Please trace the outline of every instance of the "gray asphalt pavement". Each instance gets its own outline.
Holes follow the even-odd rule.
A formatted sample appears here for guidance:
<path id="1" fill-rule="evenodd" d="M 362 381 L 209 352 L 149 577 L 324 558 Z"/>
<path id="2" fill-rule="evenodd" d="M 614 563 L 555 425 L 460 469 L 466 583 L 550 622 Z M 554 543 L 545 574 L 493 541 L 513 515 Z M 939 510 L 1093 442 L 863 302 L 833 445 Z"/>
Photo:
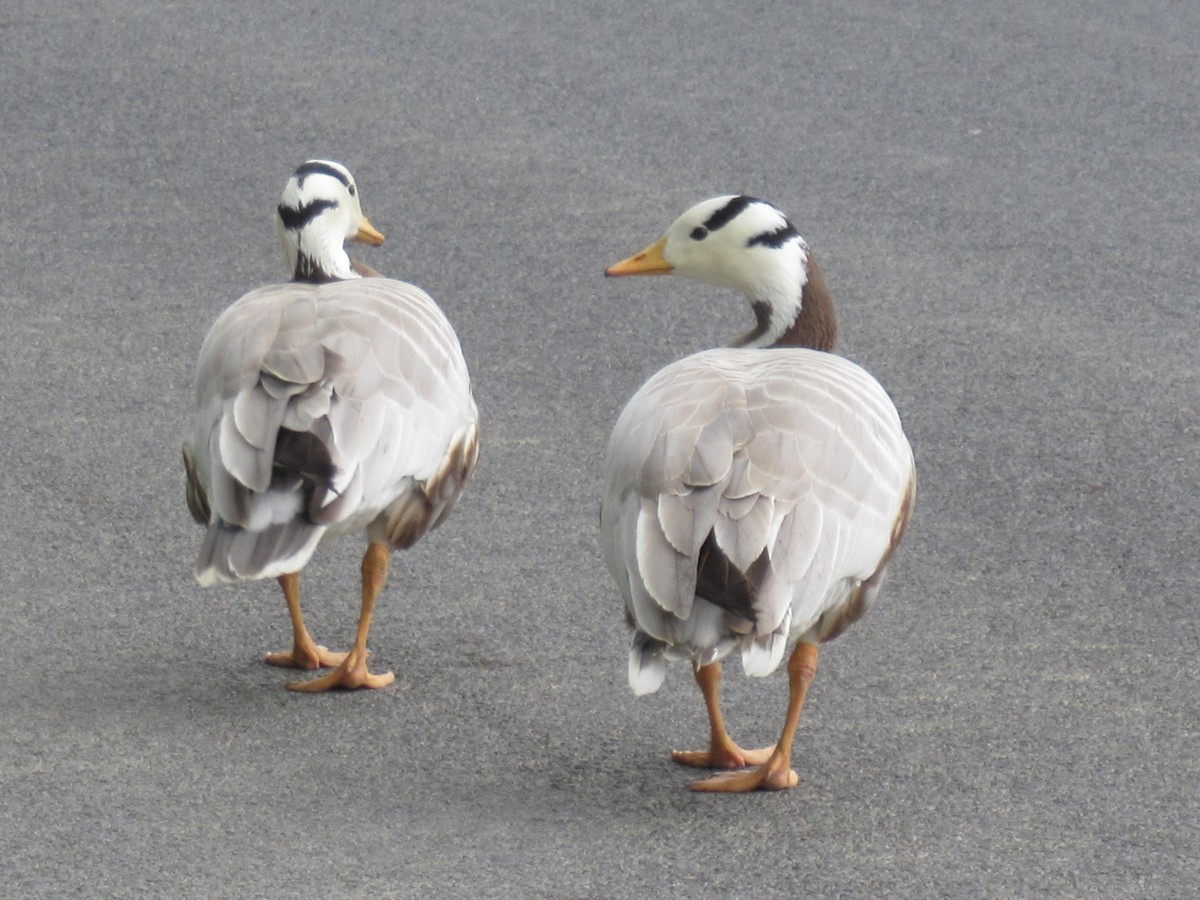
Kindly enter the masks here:
<path id="1" fill-rule="evenodd" d="M 0 15 L 0 390 L 0 895 L 16 897 L 1186 897 L 1200 878 L 1198 538 L 1200 498 L 1200 5 L 1184 3 L 699 2 L 167 3 L 11 0 Z M 918 508 L 876 610 L 825 650 L 796 743 L 797 790 L 746 797 L 692 796 L 667 750 L 702 744 L 707 723 L 689 671 L 676 665 L 659 694 L 635 700 L 625 684 L 626 634 L 619 596 L 600 560 L 598 510 L 603 445 L 622 403 L 651 372 L 686 353 L 729 340 L 751 322 L 740 298 L 673 279 L 605 281 L 603 268 L 650 243 L 691 203 L 728 191 L 753 193 L 786 209 L 816 251 L 839 309 L 843 352 L 873 372 L 895 397 L 918 457 Z M 296 696 L 261 655 L 289 642 L 285 607 L 274 583 L 201 590 L 189 574 L 200 535 L 186 512 L 180 448 L 198 346 L 217 313 L 247 290 L 284 276 L 270 216 L 290 169 L 313 155 L 347 163 L 387 244 L 358 254 L 384 273 L 425 286 L 455 322 L 473 372 L 486 440 L 476 477 L 447 526 L 395 560 L 372 632 L 373 665 L 398 675 L 385 691 Z M 322 643 L 348 645 L 357 613 L 358 541 L 321 550 L 303 581 L 309 626 Z M 731 665 L 725 709 L 734 737 L 749 747 L 775 739 L 786 699 L 785 677 L 746 679 Z"/>

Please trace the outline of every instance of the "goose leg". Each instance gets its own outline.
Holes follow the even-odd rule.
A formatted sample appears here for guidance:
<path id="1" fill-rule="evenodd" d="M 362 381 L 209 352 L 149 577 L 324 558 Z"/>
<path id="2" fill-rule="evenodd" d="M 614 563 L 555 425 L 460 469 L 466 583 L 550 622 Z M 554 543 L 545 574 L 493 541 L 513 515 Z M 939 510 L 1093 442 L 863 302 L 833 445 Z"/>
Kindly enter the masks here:
<path id="1" fill-rule="evenodd" d="M 379 542 L 370 542 L 362 562 L 362 605 L 356 637 L 353 646 L 333 672 L 311 680 L 291 682 L 286 686 L 292 690 L 306 692 L 322 692 L 336 687 L 349 688 L 380 688 L 392 683 L 395 677 L 391 671 L 379 675 L 371 674 L 367 668 L 367 638 L 375 602 L 386 580 L 389 562 L 389 545 Z"/>
<path id="2" fill-rule="evenodd" d="M 719 685 L 723 672 L 722 663 L 716 662 L 697 669 L 693 675 L 701 690 L 708 713 L 711 732 L 709 749 L 696 751 L 672 751 L 672 757 L 676 762 L 694 767 L 724 769 L 736 769 L 765 762 L 775 747 L 769 747 L 756 750 L 746 750 L 734 743 L 727 733 L 720 708 L 719 695 Z"/>
<path id="3" fill-rule="evenodd" d="M 815 675 L 819 653 L 818 646 L 799 642 L 788 661 L 789 699 L 787 714 L 781 737 L 768 759 L 757 768 L 749 771 L 723 774 L 692 784 L 691 790 L 710 792 L 747 792 L 755 790 L 782 790 L 794 787 L 799 779 L 790 762 L 792 743 L 806 695 Z"/>
<path id="4" fill-rule="evenodd" d="M 307 670 L 336 666 L 344 660 L 346 654 L 330 652 L 326 647 L 316 644 L 305 627 L 300 606 L 300 577 L 298 572 L 279 576 L 278 581 L 283 591 L 288 607 L 293 629 L 293 647 L 291 651 L 268 652 L 264 659 L 269 665 Z"/>

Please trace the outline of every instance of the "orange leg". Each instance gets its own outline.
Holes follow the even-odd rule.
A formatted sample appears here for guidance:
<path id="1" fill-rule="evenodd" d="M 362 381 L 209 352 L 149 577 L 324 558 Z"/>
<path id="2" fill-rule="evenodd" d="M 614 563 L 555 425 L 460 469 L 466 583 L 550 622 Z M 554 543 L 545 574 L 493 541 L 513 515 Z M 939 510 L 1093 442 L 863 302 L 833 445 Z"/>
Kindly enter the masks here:
<path id="1" fill-rule="evenodd" d="M 300 589 L 300 573 L 292 573 L 278 577 L 278 582 L 283 591 L 288 607 L 293 629 L 293 649 L 289 651 L 269 652 L 265 658 L 267 663 L 276 666 L 308 670 L 339 665 L 347 654 L 330 652 L 326 647 L 317 645 L 311 637 L 304 624 L 299 601 Z"/>
<path id="2" fill-rule="evenodd" d="M 718 775 L 691 785 L 691 790 L 711 792 L 747 792 L 755 790 L 782 790 L 794 787 L 799 781 L 797 773 L 791 769 L 791 748 L 805 698 L 816 672 L 819 652 L 818 647 L 812 644 L 798 643 L 788 661 L 789 699 L 787 714 L 781 737 L 767 760 L 754 770 Z"/>
<path id="3" fill-rule="evenodd" d="M 709 718 L 711 731 L 709 749 L 697 751 L 672 751 L 672 757 L 676 762 L 694 767 L 724 769 L 736 769 L 765 762 L 775 747 L 769 747 L 756 750 L 745 750 L 732 741 L 725 728 L 719 702 L 719 685 L 723 672 L 722 664 L 715 662 L 697 669 L 694 675 L 703 695 Z"/>
<path id="4" fill-rule="evenodd" d="M 386 580 L 389 562 L 389 546 L 379 542 L 370 542 L 362 562 L 362 604 L 357 633 L 353 646 L 333 672 L 311 680 L 291 682 L 286 686 L 291 690 L 307 692 L 322 692 L 336 687 L 349 688 L 380 688 L 392 683 L 395 677 L 391 671 L 376 676 L 367 670 L 367 639 L 375 602 Z"/>

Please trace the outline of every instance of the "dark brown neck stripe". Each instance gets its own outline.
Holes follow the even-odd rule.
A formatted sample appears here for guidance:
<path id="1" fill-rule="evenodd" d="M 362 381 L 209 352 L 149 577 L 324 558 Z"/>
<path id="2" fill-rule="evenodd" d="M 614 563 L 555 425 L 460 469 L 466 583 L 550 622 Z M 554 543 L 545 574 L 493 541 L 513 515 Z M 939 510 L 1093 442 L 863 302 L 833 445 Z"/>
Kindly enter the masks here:
<path id="1" fill-rule="evenodd" d="M 830 295 L 821 269 L 810 253 L 807 258 L 807 280 L 802 290 L 800 311 L 793 323 L 771 346 L 776 347 L 802 347 L 824 351 L 832 351 L 836 345 L 837 333 L 836 317 Z M 760 336 L 765 330 L 764 319 L 769 313 L 768 309 L 760 312 L 756 307 L 755 311 L 759 324 L 757 332 Z"/>

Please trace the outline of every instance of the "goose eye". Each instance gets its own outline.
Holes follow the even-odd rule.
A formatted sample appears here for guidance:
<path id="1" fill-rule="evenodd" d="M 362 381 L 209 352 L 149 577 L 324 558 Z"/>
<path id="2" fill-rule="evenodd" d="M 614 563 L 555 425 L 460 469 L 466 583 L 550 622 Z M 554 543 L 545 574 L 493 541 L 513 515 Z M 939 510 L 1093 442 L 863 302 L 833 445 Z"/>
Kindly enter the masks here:
<path id="1" fill-rule="evenodd" d="M 698 226 L 690 232 L 690 237 L 694 240 L 699 241 L 704 239 L 708 233 L 707 229 L 702 226 Z"/>
<path id="2" fill-rule="evenodd" d="M 352 197 L 356 196 L 356 185 L 352 184 L 348 186 L 348 192 Z"/>

